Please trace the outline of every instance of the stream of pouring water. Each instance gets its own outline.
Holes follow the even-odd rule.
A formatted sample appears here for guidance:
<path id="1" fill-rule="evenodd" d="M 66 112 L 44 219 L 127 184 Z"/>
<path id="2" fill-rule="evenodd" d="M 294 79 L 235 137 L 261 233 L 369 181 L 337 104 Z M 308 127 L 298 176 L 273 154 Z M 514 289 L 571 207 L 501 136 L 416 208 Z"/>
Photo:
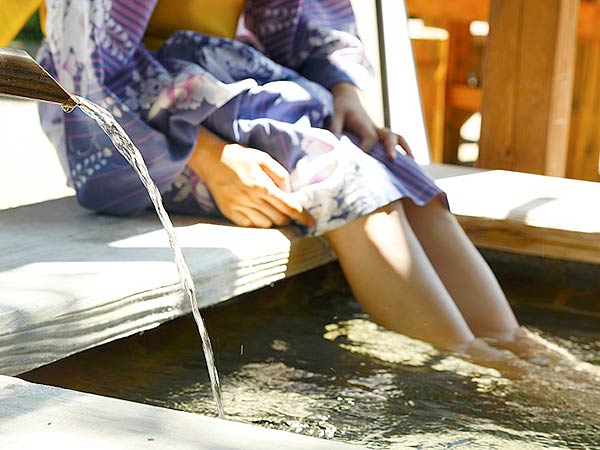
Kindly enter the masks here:
<path id="1" fill-rule="evenodd" d="M 173 253 L 179 275 L 180 283 L 191 304 L 191 309 L 201 337 L 205 357 L 208 369 L 213 395 L 218 411 L 218 416 L 222 418 L 224 414 L 222 403 L 220 382 L 214 360 L 214 356 L 208 333 L 197 305 L 196 293 L 192 277 L 180 246 L 177 241 L 172 223 L 163 205 L 161 195 L 156 185 L 151 178 L 140 152 L 120 125 L 108 111 L 96 104 L 80 97 L 75 97 L 79 108 L 96 122 L 109 137 L 117 149 L 133 167 L 147 190 L 161 222 L 167 233 Z"/>

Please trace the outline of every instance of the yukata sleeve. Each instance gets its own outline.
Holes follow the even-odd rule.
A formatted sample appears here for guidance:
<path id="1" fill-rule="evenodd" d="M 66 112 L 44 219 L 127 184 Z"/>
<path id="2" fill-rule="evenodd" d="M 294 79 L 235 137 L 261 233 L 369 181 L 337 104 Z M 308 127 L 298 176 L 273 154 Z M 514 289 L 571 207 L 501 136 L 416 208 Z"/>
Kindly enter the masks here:
<path id="1" fill-rule="evenodd" d="M 47 35 L 46 44 L 38 55 L 41 63 L 69 92 L 83 96 L 109 110 L 131 138 L 142 154 L 152 178 L 167 201 L 174 195 L 174 182 L 185 170 L 196 141 L 200 125 L 209 115 L 228 101 L 244 87 L 237 83 L 224 84 L 189 59 L 184 50 L 191 54 L 198 45 L 185 32 L 169 40 L 174 45 L 180 42 L 181 51 L 176 54 L 162 49 L 157 52 L 149 52 L 141 41 L 157 0 L 100 0 L 94 1 L 46 0 L 48 11 L 46 23 Z M 96 124 L 78 110 L 66 115 L 57 105 L 40 105 L 40 115 L 44 129 L 56 147 L 71 185 L 75 188 L 79 203 L 89 209 L 115 215 L 129 215 L 150 207 L 150 199 L 144 187 L 134 171 Z"/>
<path id="2" fill-rule="evenodd" d="M 358 38 L 353 10 L 348 0 L 247 0 L 244 15 L 244 24 L 256 39 L 264 53 L 277 62 L 295 70 L 307 78 L 329 89 L 339 82 L 349 82 L 362 88 L 371 76 L 371 67 L 367 60 L 362 42 Z"/>

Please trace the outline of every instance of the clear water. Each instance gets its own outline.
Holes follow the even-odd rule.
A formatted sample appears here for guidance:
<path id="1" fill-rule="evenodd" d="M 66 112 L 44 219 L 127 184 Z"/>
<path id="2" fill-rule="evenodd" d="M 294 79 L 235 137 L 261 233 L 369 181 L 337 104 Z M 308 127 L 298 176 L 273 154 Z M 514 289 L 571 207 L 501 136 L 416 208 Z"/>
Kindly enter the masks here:
<path id="1" fill-rule="evenodd" d="M 507 379 L 493 369 L 478 366 L 455 355 L 438 352 L 428 345 L 385 330 L 370 323 L 355 301 L 336 264 L 282 282 L 226 304 L 202 311 L 211 330 L 223 382 L 223 400 L 228 418 L 257 425 L 356 444 L 375 449 L 600 449 L 600 387 L 577 372 L 556 372 L 551 366 L 533 365 L 530 373 L 517 379 Z M 210 413 L 213 408 L 208 380 L 197 377 L 205 364 L 197 353 L 198 339 L 189 317 L 170 322 L 154 330 L 77 355 L 24 375 L 24 379 L 202 414 Z M 583 360 L 600 365 L 600 318 L 570 315 L 530 306 L 517 307 L 520 320 L 549 340 L 564 347 Z M 590 300 L 600 304 L 600 293 Z"/>
<path id="2" fill-rule="evenodd" d="M 213 395 L 219 417 L 223 417 L 224 413 L 221 396 L 221 388 L 218 374 L 214 360 L 214 356 L 208 332 L 197 305 L 195 286 L 183 253 L 177 241 L 172 223 L 163 205 L 161 195 L 157 187 L 151 178 L 142 156 L 140 152 L 120 125 L 108 111 L 92 102 L 80 97 L 75 97 L 79 108 L 87 115 L 96 121 L 101 128 L 109 137 L 117 149 L 125 158 L 136 172 L 147 190 L 161 222 L 167 234 L 174 257 L 178 272 L 181 286 L 191 305 L 192 314 L 201 337 L 204 354 L 208 370 Z"/>

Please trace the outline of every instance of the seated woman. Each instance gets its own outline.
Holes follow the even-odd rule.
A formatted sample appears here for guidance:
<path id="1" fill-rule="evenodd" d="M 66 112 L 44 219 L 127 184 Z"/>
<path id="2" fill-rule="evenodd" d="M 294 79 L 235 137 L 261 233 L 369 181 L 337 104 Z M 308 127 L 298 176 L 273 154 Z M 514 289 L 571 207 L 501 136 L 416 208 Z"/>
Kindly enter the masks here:
<path id="1" fill-rule="evenodd" d="M 272 227 L 292 222 L 307 234 L 324 236 L 335 251 L 354 294 L 374 321 L 388 328 L 448 349 L 467 349 L 483 337 L 510 344 L 521 330 L 495 277 L 448 210 L 443 192 L 417 167 L 404 140 L 387 129 L 376 127 L 361 104 L 361 85 L 370 74 L 348 0 L 235 0 L 161 1 L 153 17 L 155 0 L 107 0 L 85 1 L 47 0 L 47 42 L 40 55 L 42 64 L 68 89 L 108 108 L 139 147 L 170 211 L 207 216 L 223 216 L 239 226 Z M 64 114 L 57 106 L 41 106 L 42 123 L 63 158 L 65 167 L 82 206 L 107 214 L 129 215 L 146 209 L 151 202 L 136 175 L 98 127 L 79 112 Z M 155 52 L 148 50 L 143 37 L 166 39 Z M 233 38 L 239 15 L 243 24 Z"/>

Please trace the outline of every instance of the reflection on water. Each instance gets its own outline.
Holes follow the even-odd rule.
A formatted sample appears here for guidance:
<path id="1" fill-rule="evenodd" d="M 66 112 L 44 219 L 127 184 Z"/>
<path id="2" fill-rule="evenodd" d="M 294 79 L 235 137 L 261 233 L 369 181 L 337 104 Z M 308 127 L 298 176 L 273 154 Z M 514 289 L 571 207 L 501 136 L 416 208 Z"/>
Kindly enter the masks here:
<path id="1" fill-rule="evenodd" d="M 336 265 L 332 265 L 259 291 L 236 302 L 204 311 L 221 371 L 225 411 L 230 419 L 288 431 L 359 444 L 370 448 L 479 449 L 600 448 L 600 387 L 580 376 L 565 377 L 542 365 L 533 367 L 530 375 L 510 381 L 494 369 L 482 367 L 452 355 L 439 352 L 427 344 L 382 329 L 369 322 L 352 297 Z M 95 349 L 24 375 L 24 379 L 209 415 L 213 410 L 210 388 L 192 318 L 183 318 L 141 335 Z M 517 312 L 522 321 L 589 362 L 600 364 L 600 321 L 520 308 Z"/>

